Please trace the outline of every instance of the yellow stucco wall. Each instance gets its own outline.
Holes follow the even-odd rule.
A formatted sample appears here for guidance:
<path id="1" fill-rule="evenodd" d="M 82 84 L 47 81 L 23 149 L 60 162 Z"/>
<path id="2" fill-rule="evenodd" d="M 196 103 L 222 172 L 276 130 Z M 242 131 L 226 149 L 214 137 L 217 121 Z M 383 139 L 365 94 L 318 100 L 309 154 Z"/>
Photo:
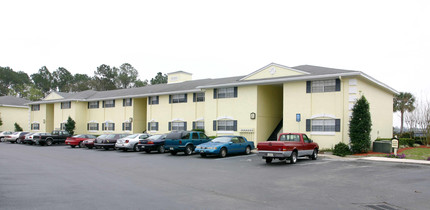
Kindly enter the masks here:
<path id="1" fill-rule="evenodd" d="M 304 73 L 290 69 L 286 68 L 282 68 L 278 66 L 274 65 L 272 65 L 268 67 L 252 74 L 247 78 L 245 80 L 263 79 L 281 77 L 290 76 L 303 75 Z"/>
<path id="2" fill-rule="evenodd" d="M 257 104 L 258 102 L 257 121 L 257 126 L 256 130 L 257 132 L 257 136 L 256 140 L 259 142 L 266 141 L 283 117 L 283 85 L 273 85 L 271 86 L 258 86 L 258 99 Z"/>
<path id="3" fill-rule="evenodd" d="M 135 98 L 132 103 L 133 107 L 133 116 L 132 129 L 133 133 L 139 133 L 145 131 L 143 130 L 147 130 L 147 98 Z"/>
<path id="4" fill-rule="evenodd" d="M 63 97 L 58 94 L 54 92 L 51 93 L 43 99 L 41 100 L 52 100 L 59 99 L 63 99 Z"/>
<path id="5" fill-rule="evenodd" d="M 173 83 L 177 83 L 192 80 L 192 75 L 188 73 L 182 72 L 178 72 L 174 73 L 169 73 L 168 76 L 168 84 Z"/>
<path id="6" fill-rule="evenodd" d="M 2 127 L 1 125 L 0 127 L 0 131 L 12 131 L 16 130 L 14 124 L 17 123 L 24 131 L 28 131 L 30 130 L 29 123 L 29 108 L 12 107 L 4 106 L 0 106 L 0 116 L 3 123 Z"/>

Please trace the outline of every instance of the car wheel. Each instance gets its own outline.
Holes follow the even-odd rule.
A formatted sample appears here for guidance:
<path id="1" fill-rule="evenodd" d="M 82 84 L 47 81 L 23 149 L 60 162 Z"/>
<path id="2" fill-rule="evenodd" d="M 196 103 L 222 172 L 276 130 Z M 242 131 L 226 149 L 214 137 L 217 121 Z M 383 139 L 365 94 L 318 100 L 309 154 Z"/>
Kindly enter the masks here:
<path id="1" fill-rule="evenodd" d="M 251 153 L 251 149 L 250 146 L 247 146 L 245 152 L 246 155 L 249 155 Z"/>
<path id="2" fill-rule="evenodd" d="M 201 158 L 202 157 L 206 157 L 207 155 L 203 153 L 200 153 Z"/>
<path id="3" fill-rule="evenodd" d="M 265 159 L 267 164 L 273 163 L 272 162 L 273 158 L 267 158 Z"/>
<path id="4" fill-rule="evenodd" d="M 189 146 L 186 146 L 185 151 L 184 150 L 185 155 L 191 155 L 193 151 L 193 147 L 191 145 L 187 145 Z"/>
<path id="5" fill-rule="evenodd" d="M 16 143 L 18 144 L 22 144 L 21 140 L 20 139 L 16 139 Z"/>
<path id="6" fill-rule="evenodd" d="M 83 142 L 83 141 L 79 143 L 79 148 L 84 148 L 85 146 Z"/>
<path id="7" fill-rule="evenodd" d="M 177 151 L 170 151 L 171 155 L 176 155 L 177 153 Z"/>
<path id="8" fill-rule="evenodd" d="M 297 152 L 295 151 L 293 151 L 290 158 L 290 162 L 291 164 L 295 164 L 297 161 Z"/>
<path id="9" fill-rule="evenodd" d="M 134 153 L 135 152 L 139 152 L 140 150 L 140 148 L 139 148 L 137 143 L 136 143 L 133 148 Z"/>
<path id="10" fill-rule="evenodd" d="M 46 140 L 46 144 L 47 146 L 51 146 L 53 143 L 51 139 L 47 139 L 49 140 Z"/>
<path id="11" fill-rule="evenodd" d="M 87 146 L 88 149 L 93 149 L 93 146 Z"/>
<path id="12" fill-rule="evenodd" d="M 312 160 L 316 160 L 318 157 L 318 150 L 316 149 L 315 148 L 311 157 Z"/>
<path id="13" fill-rule="evenodd" d="M 147 153 L 151 153 L 151 150 L 150 149 L 146 149 L 145 152 Z"/>
<path id="14" fill-rule="evenodd" d="M 165 149 L 163 145 L 160 145 L 160 147 L 159 145 L 157 149 L 158 153 L 164 153 L 165 151 Z"/>
<path id="15" fill-rule="evenodd" d="M 227 154 L 227 149 L 226 148 L 222 148 L 220 151 L 219 156 L 221 158 L 225 158 Z"/>
<path id="16" fill-rule="evenodd" d="M 71 145 L 70 144 L 71 148 L 75 148 L 77 146 L 75 145 Z"/>
<path id="17" fill-rule="evenodd" d="M 109 147 L 104 147 L 105 150 L 109 150 Z"/>

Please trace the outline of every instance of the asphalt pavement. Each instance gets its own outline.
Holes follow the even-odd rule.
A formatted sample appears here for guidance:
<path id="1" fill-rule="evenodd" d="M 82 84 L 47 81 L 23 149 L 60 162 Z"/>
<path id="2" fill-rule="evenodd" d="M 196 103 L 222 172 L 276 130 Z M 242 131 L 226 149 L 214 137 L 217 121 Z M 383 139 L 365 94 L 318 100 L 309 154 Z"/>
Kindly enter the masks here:
<path id="1" fill-rule="evenodd" d="M 430 166 L 417 164 L 385 162 L 347 158 L 331 158 L 325 155 L 320 156 L 318 160 L 310 160 L 306 158 L 300 158 L 296 165 L 278 161 L 268 164 L 255 154 L 232 156 L 223 159 L 215 157 L 202 158 L 198 155 L 189 156 L 138 152 L 129 152 L 81 149 L 60 145 L 48 147 L 0 143 L 0 209 L 154 209 L 391 209 L 430 209 Z"/>

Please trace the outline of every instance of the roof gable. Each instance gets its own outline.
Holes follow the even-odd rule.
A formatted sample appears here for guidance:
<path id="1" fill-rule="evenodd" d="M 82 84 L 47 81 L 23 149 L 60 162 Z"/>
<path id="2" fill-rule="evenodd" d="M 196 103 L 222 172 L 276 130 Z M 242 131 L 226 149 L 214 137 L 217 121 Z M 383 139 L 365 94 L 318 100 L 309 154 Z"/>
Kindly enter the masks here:
<path id="1" fill-rule="evenodd" d="M 310 74 L 307 72 L 303 71 L 278 64 L 274 63 L 265 66 L 239 80 L 247 80 L 266 79 L 293 76 Z"/>
<path id="2" fill-rule="evenodd" d="M 53 100 L 60 99 L 64 99 L 65 97 L 61 95 L 57 92 L 52 92 L 50 93 L 44 98 L 41 100 Z"/>

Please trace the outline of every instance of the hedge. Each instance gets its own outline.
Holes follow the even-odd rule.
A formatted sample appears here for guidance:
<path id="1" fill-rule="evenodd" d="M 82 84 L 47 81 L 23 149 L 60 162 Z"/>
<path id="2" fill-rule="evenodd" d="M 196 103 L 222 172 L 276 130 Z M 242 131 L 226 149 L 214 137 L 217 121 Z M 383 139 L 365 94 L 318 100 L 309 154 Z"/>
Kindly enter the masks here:
<path id="1" fill-rule="evenodd" d="M 399 145 L 404 145 L 406 146 L 413 147 L 413 146 L 415 142 L 415 140 L 414 139 L 406 138 L 400 138 L 399 141 Z M 391 141 L 393 139 L 389 138 L 381 138 L 374 140 L 377 141 L 382 141 L 387 140 Z"/>

